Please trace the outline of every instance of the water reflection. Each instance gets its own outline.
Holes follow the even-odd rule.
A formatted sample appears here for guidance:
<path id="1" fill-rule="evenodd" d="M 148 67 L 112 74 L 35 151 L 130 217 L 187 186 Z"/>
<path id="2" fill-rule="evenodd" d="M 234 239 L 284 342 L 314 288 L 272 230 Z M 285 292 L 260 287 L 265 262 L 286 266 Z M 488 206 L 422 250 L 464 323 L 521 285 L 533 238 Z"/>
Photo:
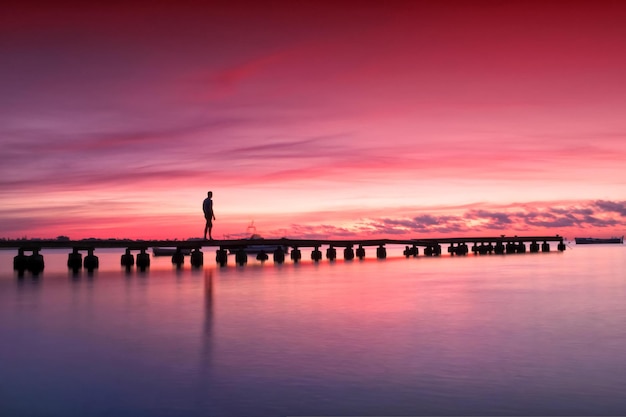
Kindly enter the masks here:
<path id="1" fill-rule="evenodd" d="M 195 368 L 195 382 L 193 385 L 194 397 L 193 395 L 194 408 L 202 410 L 212 410 L 211 398 L 215 395 L 215 387 L 212 373 L 213 361 L 214 339 L 213 331 L 214 321 L 213 301 L 214 293 L 214 286 L 213 269 L 208 269 L 204 271 L 202 297 L 203 295 L 203 307 L 200 311 L 203 316 L 201 331 L 198 332 L 197 336 L 199 340 L 198 361 Z"/>
<path id="2" fill-rule="evenodd" d="M 213 320 L 213 269 L 206 269 L 204 277 L 204 296 L 205 304 L 204 313 L 205 311 L 204 320 L 204 327 L 205 341 L 210 339 Z"/>
<path id="3" fill-rule="evenodd" d="M 79 274 L 49 268 L 38 277 L 19 278 L 9 273 L 0 277 L 0 410 L 2 415 L 191 415 L 434 415 L 489 414 L 494 415 L 625 414 L 626 403 L 621 392 L 626 383 L 626 333 L 621 328 L 626 315 L 626 285 L 622 274 L 626 258 L 617 251 L 578 251 L 530 256 L 396 259 L 274 265 L 270 263 L 236 266 L 174 269 L 168 260 L 144 272 L 120 270 L 115 254 L 115 269 Z"/>

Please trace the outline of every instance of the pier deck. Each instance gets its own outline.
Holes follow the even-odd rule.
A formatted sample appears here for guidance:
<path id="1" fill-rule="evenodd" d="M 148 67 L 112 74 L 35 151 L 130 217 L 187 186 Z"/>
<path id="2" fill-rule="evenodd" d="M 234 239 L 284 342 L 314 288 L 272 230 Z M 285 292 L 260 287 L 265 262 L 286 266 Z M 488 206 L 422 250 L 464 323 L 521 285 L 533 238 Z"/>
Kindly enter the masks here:
<path id="1" fill-rule="evenodd" d="M 440 238 L 394 239 L 294 239 L 289 238 L 252 240 L 248 239 L 206 240 L 154 240 L 94 239 L 72 240 L 0 240 L 0 248 L 33 250 L 66 248 L 84 250 L 102 248 L 128 248 L 132 250 L 138 250 L 156 247 L 174 247 L 188 249 L 199 249 L 207 247 L 217 247 L 225 249 L 238 248 L 254 245 L 280 245 L 295 248 L 311 248 L 324 246 L 343 247 L 358 246 L 405 245 L 425 247 L 435 244 L 457 244 L 511 242 L 515 243 L 538 242 L 563 242 L 564 238 L 558 235 L 554 236 L 502 236 L 495 236 Z"/>
<path id="2" fill-rule="evenodd" d="M 0 248 L 17 250 L 18 254 L 14 259 L 14 270 L 23 273 L 26 269 L 36 274 L 44 270 L 44 258 L 39 252 L 43 249 L 71 249 L 68 258 L 68 268 L 75 270 L 83 268 L 90 270 L 97 269 L 99 265 L 98 258 L 93 252 L 99 248 L 115 248 L 126 249 L 121 258 L 121 265 L 130 268 L 135 265 L 135 258 L 131 251 L 139 251 L 136 264 L 138 268 L 144 269 L 150 266 L 150 256 L 146 251 L 150 248 L 173 248 L 172 263 L 181 266 L 185 258 L 184 252 L 194 250 L 190 254 L 192 266 L 199 267 L 203 265 L 203 248 L 210 247 L 216 248 L 216 262 L 223 267 L 227 264 L 228 251 L 235 254 L 235 262 L 240 265 L 247 264 L 249 249 L 256 248 L 256 260 L 267 261 L 271 253 L 275 263 L 284 263 L 287 249 L 291 248 L 290 257 L 293 262 L 299 262 L 302 258 L 301 248 L 313 248 L 311 259 L 316 262 L 322 259 L 321 246 L 327 246 L 326 258 L 332 261 L 337 258 L 337 248 L 343 248 L 343 259 L 365 258 L 365 247 L 376 247 L 376 258 L 387 258 L 386 245 L 405 245 L 404 256 L 409 257 L 417 257 L 421 246 L 425 256 L 439 256 L 442 252 L 441 245 L 449 245 L 447 252 L 451 255 L 467 255 L 470 251 L 468 244 L 472 244 L 471 251 L 475 254 L 505 254 L 526 252 L 526 243 L 530 243 L 530 253 L 550 251 L 550 242 L 557 242 L 559 251 L 565 251 L 564 237 L 558 236 L 495 236 L 442 238 L 392 239 L 292 239 L 288 238 L 274 239 L 195 240 L 129 240 L 125 239 L 41 240 L 0 240 Z M 81 251 L 88 252 L 83 262 Z"/>

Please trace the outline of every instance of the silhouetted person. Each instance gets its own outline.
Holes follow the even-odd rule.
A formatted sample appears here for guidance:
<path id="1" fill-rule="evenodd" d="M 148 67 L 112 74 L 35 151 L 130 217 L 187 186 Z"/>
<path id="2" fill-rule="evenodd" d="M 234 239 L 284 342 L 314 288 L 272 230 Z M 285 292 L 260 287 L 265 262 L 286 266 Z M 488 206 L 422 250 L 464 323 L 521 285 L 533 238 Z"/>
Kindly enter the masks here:
<path id="1" fill-rule="evenodd" d="M 211 232 L 212 228 L 212 221 L 216 219 L 213 210 L 212 193 L 210 190 L 207 194 L 207 198 L 203 202 L 203 210 L 206 221 L 204 232 L 204 238 L 206 241 L 207 234 L 208 230 L 210 240 L 212 240 Z"/>

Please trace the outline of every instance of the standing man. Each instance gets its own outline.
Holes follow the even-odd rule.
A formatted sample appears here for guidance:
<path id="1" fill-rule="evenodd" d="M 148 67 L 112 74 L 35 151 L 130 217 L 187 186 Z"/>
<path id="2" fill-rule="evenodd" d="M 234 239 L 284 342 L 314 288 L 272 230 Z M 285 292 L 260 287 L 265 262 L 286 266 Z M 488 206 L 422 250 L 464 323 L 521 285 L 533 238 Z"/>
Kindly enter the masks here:
<path id="1" fill-rule="evenodd" d="M 207 198 L 203 202 L 203 210 L 206 221 L 204 232 L 204 238 L 206 241 L 207 234 L 208 230 L 210 240 L 213 240 L 211 235 L 212 225 L 212 221 L 216 219 L 213 210 L 212 191 L 207 192 Z"/>

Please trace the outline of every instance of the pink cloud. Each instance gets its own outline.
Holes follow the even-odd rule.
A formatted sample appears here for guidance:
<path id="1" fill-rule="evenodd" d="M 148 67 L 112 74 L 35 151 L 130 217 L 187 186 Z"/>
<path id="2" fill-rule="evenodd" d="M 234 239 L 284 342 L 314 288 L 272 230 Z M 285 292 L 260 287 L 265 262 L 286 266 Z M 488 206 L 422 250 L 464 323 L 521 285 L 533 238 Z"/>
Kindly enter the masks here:
<path id="1" fill-rule="evenodd" d="M 303 232 L 306 237 L 326 238 L 331 237 L 343 238 L 350 237 L 398 237 L 409 238 L 447 236 L 473 236 L 509 234 L 568 235 L 570 238 L 577 234 L 596 234 L 607 235 L 607 229 L 626 230 L 626 222 L 618 212 L 626 203 L 622 201 L 584 201 L 567 203 L 553 202 L 536 202 L 530 205 L 514 205 L 491 208 L 485 204 L 481 204 L 482 208 L 471 208 L 464 210 L 446 208 L 442 214 L 442 208 L 422 209 L 415 208 L 414 212 L 423 212 L 411 217 L 388 217 L 368 218 L 358 221 L 353 221 L 350 227 L 336 227 L 314 223 L 307 226 L 293 224 L 291 229 L 283 229 L 281 233 L 288 235 L 296 231 Z M 431 213 L 423 213 L 426 209 Z"/>

